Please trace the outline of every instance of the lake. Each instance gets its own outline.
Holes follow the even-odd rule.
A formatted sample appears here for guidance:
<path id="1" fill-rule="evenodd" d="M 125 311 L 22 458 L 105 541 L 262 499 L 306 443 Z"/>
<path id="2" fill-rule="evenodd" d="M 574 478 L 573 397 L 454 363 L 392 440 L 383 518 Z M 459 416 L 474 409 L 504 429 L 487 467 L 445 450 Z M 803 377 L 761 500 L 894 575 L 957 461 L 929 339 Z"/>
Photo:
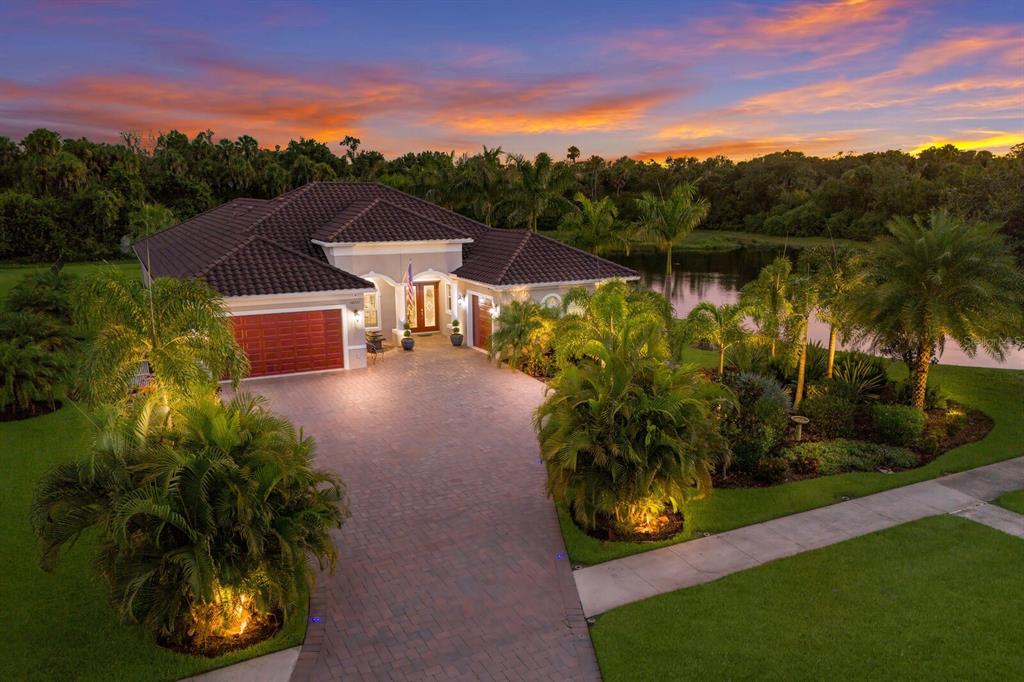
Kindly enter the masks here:
<path id="1" fill-rule="evenodd" d="M 609 258 L 639 272 L 642 285 L 664 294 L 673 304 L 676 316 L 683 317 L 702 301 L 708 301 L 717 305 L 735 303 L 738 299 L 740 287 L 756 278 L 760 270 L 782 252 L 779 248 L 747 248 L 716 252 L 677 252 L 674 256 L 673 273 L 667 280 L 664 273 L 665 263 L 664 254 L 618 255 Z M 1024 369 L 1024 350 L 1012 349 L 1002 363 L 981 350 L 971 359 L 956 343 L 948 342 L 940 359 L 941 363 L 946 364 L 1015 369 Z M 828 325 L 812 318 L 809 333 L 811 339 L 827 346 L 829 331 Z"/>

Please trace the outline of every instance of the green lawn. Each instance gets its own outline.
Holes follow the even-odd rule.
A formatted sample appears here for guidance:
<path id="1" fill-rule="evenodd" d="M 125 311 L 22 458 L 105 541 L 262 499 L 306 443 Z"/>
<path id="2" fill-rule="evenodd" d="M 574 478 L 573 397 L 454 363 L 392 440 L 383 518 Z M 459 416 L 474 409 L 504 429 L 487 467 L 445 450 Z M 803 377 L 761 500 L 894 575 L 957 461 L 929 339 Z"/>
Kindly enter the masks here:
<path id="1" fill-rule="evenodd" d="M 621 607 L 599 617 L 591 632 L 604 680 L 741 679 L 916 679 L 1024 679 L 1024 649 L 1020 645 L 1020 604 L 1024 603 L 1024 541 L 956 516 L 933 517 L 737 573 L 720 580 Z"/>
<path id="2" fill-rule="evenodd" d="M 150 642 L 139 627 L 119 624 L 90 565 L 95 547 L 93 538 L 85 537 L 65 555 L 53 576 L 38 568 L 36 544 L 27 517 L 34 486 L 48 468 L 86 452 L 91 436 L 87 418 L 74 406 L 69 404 L 57 412 L 23 421 L 0 423 L 0 519 L 4 519 L 0 533 L 0 601 L 2 605 L 4 637 L 0 638 L 0 680 L 172 680 L 302 643 L 307 615 L 305 603 L 278 636 L 249 650 L 215 659 L 196 658 L 171 652 Z M 31 267 L 0 267 L 0 300 Z M 100 264 L 67 265 L 69 271 L 82 274 Z M 128 272 L 138 272 L 138 263 L 117 263 Z"/>
<path id="3" fill-rule="evenodd" d="M 568 553 L 574 564 L 594 564 L 687 540 L 704 532 L 720 532 L 834 503 L 845 497 L 854 498 L 1007 459 L 1024 454 L 1024 371 L 939 365 L 931 371 L 930 380 L 941 387 L 952 399 L 980 410 L 989 415 L 996 423 L 991 433 L 982 441 L 962 446 L 944 454 L 924 467 L 894 474 L 863 472 L 835 475 L 764 488 L 715 490 L 708 498 L 690 504 L 684 511 L 687 516 L 687 529 L 678 537 L 659 543 L 604 542 L 586 535 L 573 522 L 564 509 L 559 510 L 560 522 Z M 714 361 L 714 353 L 693 350 L 688 360 L 706 365 Z M 897 379 L 906 377 L 906 368 L 900 363 L 892 363 L 891 372 Z"/>
<path id="4" fill-rule="evenodd" d="M 49 265 L 17 265 L 5 264 L 0 266 L 0 300 L 6 299 L 7 294 L 24 275 L 33 272 L 47 269 Z M 106 263 L 89 262 L 91 263 L 72 263 L 64 266 L 64 270 L 71 274 L 82 275 L 108 265 Z M 109 263 L 129 274 L 140 274 L 139 262 L 135 260 L 125 260 Z"/>
<path id="5" fill-rule="evenodd" d="M 995 500 L 995 504 L 1019 514 L 1024 514 L 1024 490 L 1019 490 L 1014 492 L 1008 493 Z"/>

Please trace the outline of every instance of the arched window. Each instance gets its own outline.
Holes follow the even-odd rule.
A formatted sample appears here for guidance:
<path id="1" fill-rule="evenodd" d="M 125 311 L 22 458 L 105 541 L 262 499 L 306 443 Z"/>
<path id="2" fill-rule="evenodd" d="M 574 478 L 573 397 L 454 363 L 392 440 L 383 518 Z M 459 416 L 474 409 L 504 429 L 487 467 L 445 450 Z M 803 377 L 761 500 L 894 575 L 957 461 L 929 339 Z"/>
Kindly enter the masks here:
<path id="1" fill-rule="evenodd" d="M 562 305 L 562 298 L 557 294 L 549 294 L 542 299 L 541 305 L 546 308 L 560 310 Z"/>

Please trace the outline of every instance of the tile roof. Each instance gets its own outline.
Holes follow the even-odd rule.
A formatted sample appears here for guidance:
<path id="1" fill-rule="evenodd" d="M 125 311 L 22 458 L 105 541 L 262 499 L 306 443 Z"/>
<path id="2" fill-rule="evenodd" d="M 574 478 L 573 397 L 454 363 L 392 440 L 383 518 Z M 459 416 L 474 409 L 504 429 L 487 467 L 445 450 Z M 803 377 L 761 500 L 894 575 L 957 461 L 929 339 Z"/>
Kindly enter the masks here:
<path id="1" fill-rule="evenodd" d="M 638 276 L 633 270 L 541 235 L 525 231 L 492 229 L 473 244 L 469 256 L 453 275 L 497 286 L 557 282 L 587 281 L 614 278 L 634 278 Z"/>
<path id="2" fill-rule="evenodd" d="M 269 200 L 236 199 L 136 243 L 133 248 L 152 276 L 201 277 L 227 296 L 367 288 L 372 284 L 328 264 L 322 248 L 313 242 L 374 242 L 440 240 L 473 240 L 463 245 L 464 263 L 454 274 L 493 285 L 577 281 L 636 276 L 634 271 L 537 234 L 493 228 L 380 183 L 353 182 L 313 182 Z"/>

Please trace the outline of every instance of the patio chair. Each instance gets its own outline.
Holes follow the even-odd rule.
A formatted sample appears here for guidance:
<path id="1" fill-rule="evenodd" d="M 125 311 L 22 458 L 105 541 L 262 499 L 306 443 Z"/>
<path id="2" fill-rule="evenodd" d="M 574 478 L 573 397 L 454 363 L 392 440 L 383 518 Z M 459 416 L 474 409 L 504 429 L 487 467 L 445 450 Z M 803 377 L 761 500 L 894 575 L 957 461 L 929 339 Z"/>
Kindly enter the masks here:
<path id="1" fill-rule="evenodd" d="M 367 353 L 373 364 L 375 364 L 378 357 L 383 357 L 383 350 L 378 350 L 376 346 L 372 342 L 367 342 L 366 347 Z"/>

